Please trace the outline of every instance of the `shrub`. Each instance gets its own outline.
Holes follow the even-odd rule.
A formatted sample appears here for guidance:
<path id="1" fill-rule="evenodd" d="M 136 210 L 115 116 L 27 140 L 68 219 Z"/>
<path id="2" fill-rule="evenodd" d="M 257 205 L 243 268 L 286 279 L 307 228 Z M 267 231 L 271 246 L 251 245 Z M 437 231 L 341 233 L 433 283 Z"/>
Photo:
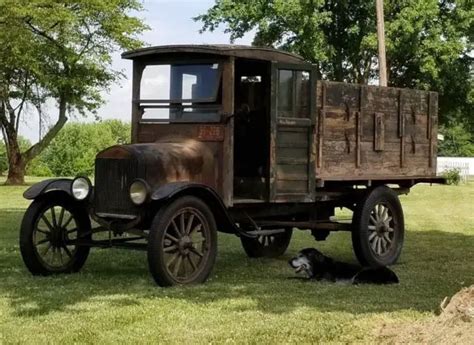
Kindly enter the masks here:
<path id="1" fill-rule="evenodd" d="M 117 120 L 110 120 L 98 123 L 70 123 L 66 125 L 51 143 L 42 155 L 41 160 L 47 167 L 51 171 L 51 175 L 58 176 L 92 175 L 94 171 L 94 162 L 96 154 L 100 151 L 113 145 L 126 143 L 130 141 L 130 125 Z"/>
<path id="2" fill-rule="evenodd" d="M 453 168 L 443 172 L 442 176 L 446 179 L 448 185 L 457 185 L 461 182 L 461 178 L 460 169 L 454 168 Z"/>
<path id="3" fill-rule="evenodd" d="M 47 166 L 46 162 L 42 161 L 41 156 L 40 157 L 33 160 L 28 164 L 27 169 L 27 175 L 31 176 L 44 177 L 48 177 L 53 176 L 51 169 Z"/>

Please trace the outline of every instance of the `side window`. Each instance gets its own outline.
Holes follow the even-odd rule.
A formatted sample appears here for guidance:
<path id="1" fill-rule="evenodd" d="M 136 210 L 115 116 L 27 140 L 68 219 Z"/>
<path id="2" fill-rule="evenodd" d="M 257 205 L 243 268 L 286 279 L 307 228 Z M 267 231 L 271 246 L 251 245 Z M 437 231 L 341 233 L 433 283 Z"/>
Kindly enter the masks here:
<path id="1" fill-rule="evenodd" d="M 307 118 L 310 114 L 310 74 L 308 71 L 288 70 L 280 69 L 278 75 L 278 117 L 286 117 Z"/>
<path id="2" fill-rule="evenodd" d="M 278 107 L 279 111 L 286 113 L 292 111 L 293 107 L 293 71 L 289 70 L 279 70 L 279 74 L 278 97 Z"/>
<path id="3" fill-rule="evenodd" d="M 295 71 L 296 81 L 296 108 L 294 113 L 295 117 L 301 117 L 299 118 L 309 117 L 310 113 L 310 73 L 306 71 Z"/>

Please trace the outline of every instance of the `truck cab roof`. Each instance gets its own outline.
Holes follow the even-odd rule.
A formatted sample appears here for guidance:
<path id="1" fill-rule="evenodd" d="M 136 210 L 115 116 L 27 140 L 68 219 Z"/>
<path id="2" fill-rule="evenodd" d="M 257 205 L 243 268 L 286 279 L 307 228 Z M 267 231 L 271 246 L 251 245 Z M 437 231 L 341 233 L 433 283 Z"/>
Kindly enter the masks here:
<path id="1" fill-rule="evenodd" d="M 207 58 L 215 56 L 226 57 L 231 57 L 278 62 L 283 63 L 304 63 L 305 61 L 301 56 L 273 48 L 248 46 L 244 45 L 236 45 L 217 44 L 213 45 L 165 45 L 142 48 L 126 52 L 122 54 L 122 58 L 131 60 L 144 59 L 163 59 L 180 57 L 192 55 L 196 57 L 205 57 Z"/>

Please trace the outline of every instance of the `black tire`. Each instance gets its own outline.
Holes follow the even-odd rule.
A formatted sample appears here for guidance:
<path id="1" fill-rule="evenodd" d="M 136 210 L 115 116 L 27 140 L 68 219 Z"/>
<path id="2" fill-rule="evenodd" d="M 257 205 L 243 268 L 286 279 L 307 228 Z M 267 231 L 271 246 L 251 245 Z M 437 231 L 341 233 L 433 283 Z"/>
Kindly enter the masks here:
<path id="1" fill-rule="evenodd" d="M 269 258 L 273 258 L 278 257 L 284 254 L 288 247 L 291 240 L 292 234 L 292 229 L 286 229 L 284 232 L 277 234 L 266 236 L 259 236 L 255 238 L 240 237 L 242 245 L 248 257 L 253 258 L 265 257 Z"/>
<path id="2" fill-rule="evenodd" d="M 20 249 L 23 260 L 29 271 L 34 275 L 47 275 L 78 272 L 86 262 L 90 249 L 89 247 L 68 244 L 68 241 L 77 239 L 86 240 L 91 240 L 91 223 L 86 210 L 69 197 L 57 194 L 52 194 L 33 201 L 26 211 L 22 221 L 20 233 Z"/>
<path id="3" fill-rule="evenodd" d="M 380 186 L 370 191 L 358 204 L 354 212 L 352 226 L 352 241 L 355 254 L 359 262 L 364 266 L 377 267 L 392 265 L 396 263 L 401 253 L 404 240 L 404 217 L 402 207 L 397 194 L 391 189 L 385 186 Z"/>
<path id="4" fill-rule="evenodd" d="M 217 252 L 217 230 L 214 215 L 207 205 L 201 199 L 191 196 L 183 196 L 162 207 L 155 216 L 152 224 L 148 240 L 148 263 L 150 272 L 156 283 L 161 286 L 196 284 L 205 282 L 209 276 L 215 263 Z"/>

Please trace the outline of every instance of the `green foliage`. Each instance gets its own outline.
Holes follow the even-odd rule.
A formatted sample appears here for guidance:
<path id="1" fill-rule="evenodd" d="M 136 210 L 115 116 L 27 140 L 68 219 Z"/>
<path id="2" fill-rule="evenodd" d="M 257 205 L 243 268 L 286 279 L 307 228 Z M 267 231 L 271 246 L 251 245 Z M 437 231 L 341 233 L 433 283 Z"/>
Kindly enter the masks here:
<path id="1" fill-rule="evenodd" d="M 148 28 L 140 19 L 132 15 L 142 10 L 142 2 L 138 0 L 70 0 L 66 1 L 48 0 L 0 0 L 0 124 L 9 142 L 10 164 L 14 164 L 16 177 L 11 177 L 12 183 L 22 182 L 22 174 L 17 172 L 44 150 L 68 120 L 68 116 L 85 115 L 95 112 L 102 103 L 102 92 L 107 89 L 122 76 L 122 72 L 112 69 L 112 54 L 121 51 L 140 47 L 143 43 L 136 37 Z M 47 101 L 57 103 L 57 120 L 40 141 L 24 151 L 20 151 L 16 142 L 20 119 L 25 116 L 25 110 L 36 110 L 39 116 L 46 116 L 42 108 Z"/>
<path id="2" fill-rule="evenodd" d="M 459 184 L 461 181 L 461 177 L 460 170 L 456 168 L 452 168 L 454 169 L 450 169 L 443 172 L 442 176 L 445 178 L 448 185 L 459 185 Z"/>
<path id="3" fill-rule="evenodd" d="M 113 145 L 127 143 L 130 141 L 130 125 L 117 120 L 110 120 L 99 123 L 73 123 L 67 124 L 64 128 L 52 142 L 48 148 L 41 157 L 38 169 L 49 169 L 52 174 L 57 176 L 93 175 L 94 171 L 94 160 L 97 153 L 106 148 Z"/>
<path id="4" fill-rule="evenodd" d="M 278 47 L 299 54 L 309 61 L 316 63 L 323 77 L 340 81 L 367 83 L 377 77 L 377 49 L 375 0 L 277 0 L 259 1 L 237 0 L 216 0 L 215 5 L 204 14 L 195 18 L 203 23 L 202 30 L 214 31 L 220 24 L 224 24 L 234 40 L 253 30 L 257 31 L 254 45 Z M 444 124 L 452 120 L 466 123 L 474 133 L 474 79 L 472 66 L 473 62 L 474 16 L 473 2 L 464 0 L 387 0 L 385 4 L 387 57 L 389 70 L 389 81 L 392 86 L 430 89 L 440 92 L 440 121 Z"/>
<path id="5" fill-rule="evenodd" d="M 54 175 L 53 173 L 47 164 L 44 160 L 41 155 L 29 162 L 27 166 L 26 172 L 28 176 L 45 177 L 50 177 Z"/>
<path id="6" fill-rule="evenodd" d="M 440 128 L 440 133 L 444 135 L 444 140 L 439 141 L 438 150 L 438 156 L 457 157 L 474 157 L 474 139 L 472 135 L 462 124 L 456 124 L 451 126 L 444 126 Z"/>

